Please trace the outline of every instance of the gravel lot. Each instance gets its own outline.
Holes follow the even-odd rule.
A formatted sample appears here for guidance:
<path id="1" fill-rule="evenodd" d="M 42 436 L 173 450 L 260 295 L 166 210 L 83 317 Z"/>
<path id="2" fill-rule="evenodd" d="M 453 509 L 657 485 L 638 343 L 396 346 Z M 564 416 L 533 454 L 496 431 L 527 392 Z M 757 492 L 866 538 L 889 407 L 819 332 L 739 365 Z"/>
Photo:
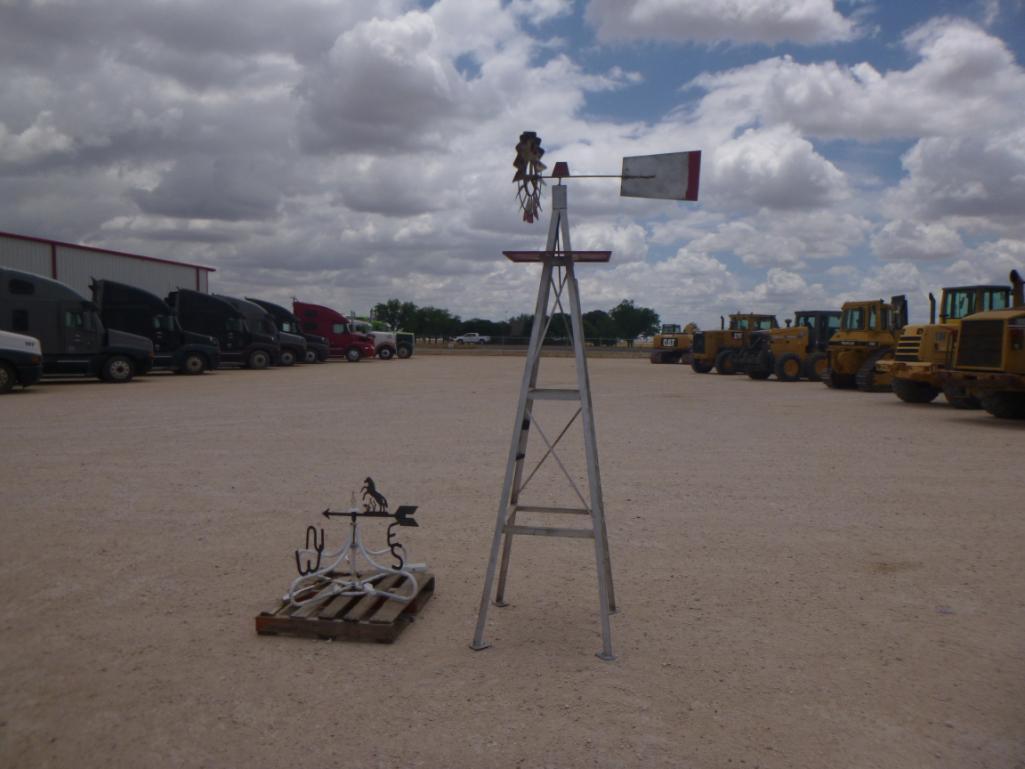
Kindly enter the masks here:
<path id="1" fill-rule="evenodd" d="M 432 355 L 406 361 L 345 363 L 260 372 L 222 371 L 196 378 L 155 375 L 127 385 L 51 383 L 0 398 L 4 537 L 0 541 L 0 767 L 733 767 L 893 767 L 1021 767 L 1025 765 L 1025 496 L 1022 465 L 1025 426 L 937 404 L 911 407 L 890 396 L 832 391 L 823 386 L 696 375 L 684 366 L 654 366 L 639 358 L 590 361 L 616 590 L 621 610 L 612 620 L 616 662 L 601 662 L 593 548 L 584 540 L 516 539 L 506 609 L 491 609 L 487 652 L 469 651 L 514 414 L 523 358 Z M 418 504 L 421 529 L 403 530 L 403 542 L 437 574 L 437 592 L 419 619 L 392 646 L 256 636 L 253 617 L 273 605 L 295 574 L 292 552 L 324 507 L 343 508 L 368 473 L 395 504 Z M 542 472 L 532 487 L 538 504 L 552 504 L 568 487 Z M 542 366 L 544 384 L 572 382 L 571 360 L 550 359 Z M 582 467 L 571 431 L 564 452 L 572 474 Z M 330 524 L 327 545 L 337 545 L 345 525 Z M 366 533 L 383 547 L 383 525 Z"/>

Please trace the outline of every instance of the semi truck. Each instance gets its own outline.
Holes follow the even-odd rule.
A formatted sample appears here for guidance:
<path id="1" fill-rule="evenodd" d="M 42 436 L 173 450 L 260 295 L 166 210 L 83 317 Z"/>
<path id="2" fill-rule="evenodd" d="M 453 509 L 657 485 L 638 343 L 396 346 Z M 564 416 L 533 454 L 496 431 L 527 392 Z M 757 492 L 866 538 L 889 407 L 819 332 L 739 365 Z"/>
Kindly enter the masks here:
<path id="1" fill-rule="evenodd" d="M 358 319 L 349 319 L 352 330 L 367 335 L 373 343 L 377 357 L 383 360 L 390 360 L 396 357 L 404 359 L 412 356 L 414 345 L 413 333 L 375 330 L 370 322 Z"/>
<path id="2" fill-rule="evenodd" d="M 220 361 L 220 353 L 217 340 L 212 336 L 184 330 L 172 309 L 163 299 L 143 289 L 110 280 L 93 280 L 90 287 L 95 305 L 105 326 L 126 331 L 151 339 L 154 350 L 154 369 L 169 369 L 178 373 L 196 375 L 218 368 Z"/>
<path id="3" fill-rule="evenodd" d="M 279 305 L 263 300 L 246 297 L 246 301 L 256 304 L 269 313 L 281 334 L 289 334 L 301 336 L 306 340 L 306 348 L 304 354 L 303 362 L 308 363 L 326 362 L 329 355 L 329 347 L 327 339 L 320 335 L 304 332 L 298 319 L 294 313 Z"/>
<path id="4" fill-rule="evenodd" d="M 0 330 L 31 336 L 39 340 L 42 348 L 43 373 L 48 376 L 75 375 L 95 376 L 106 382 L 123 383 L 149 371 L 154 361 L 153 343 L 145 337 L 105 326 L 94 304 L 70 287 L 60 282 L 31 273 L 0 267 Z"/>
<path id="5" fill-rule="evenodd" d="M 17 385 L 26 388 L 38 382 L 42 375 L 42 352 L 39 340 L 29 336 L 6 331 L 0 331 L 0 394 L 8 393 Z"/>
<path id="6" fill-rule="evenodd" d="M 365 357 L 373 357 L 376 352 L 374 342 L 366 335 L 355 330 L 347 317 L 329 307 L 303 302 L 293 301 L 294 314 L 299 318 L 304 331 L 324 336 L 328 341 L 331 356 L 341 356 L 351 362 L 356 362 Z"/>
<path id="7" fill-rule="evenodd" d="M 270 329 L 259 323 L 250 325 L 246 316 L 230 302 L 216 296 L 188 289 L 179 289 L 169 293 L 166 302 L 174 311 L 185 330 L 214 337 L 219 343 L 221 362 L 239 364 L 252 369 L 265 369 L 278 359 L 280 351 L 276 328 L 270 322 Z"/>
<path id="8" fill-rule="evenodd" d="M 278 351 L 271 364 L 287 367 L 305 359 L 306 339 L 299 335 L 280 331 L 272 316 L 261 306 L 244 299 L 219 294 L 215 294 L 216 297 L 230 304 L 245 317 L 247 326 L 251 329 L 257 329 L 262 333 L 274 338 L 278 346 Z"/>

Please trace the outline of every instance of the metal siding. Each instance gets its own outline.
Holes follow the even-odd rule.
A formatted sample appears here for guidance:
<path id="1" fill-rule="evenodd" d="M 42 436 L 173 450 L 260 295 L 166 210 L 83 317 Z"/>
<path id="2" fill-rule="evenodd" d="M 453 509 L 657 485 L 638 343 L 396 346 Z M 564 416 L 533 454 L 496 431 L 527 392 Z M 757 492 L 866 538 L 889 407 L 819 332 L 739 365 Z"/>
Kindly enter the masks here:
<path id="1" fill-rule="evenodd" d="M 51 278 L 51 249 L 50 244 L 0 236 L 0 266 L 45 276 Z"/>
<path id="2" fill-rule="evenodd" d="M 205 270 L 200 270 L 196 269 L 197 285 L 197 290 L 203 293 L 209 293 L 209 272 Z"/>
<path id="3" fill-rule="evenodd" d="M 57 246 L 57 279 L 82 293 L 86 296 L 90 296 L 89 286 L 92 278 L 114 280 L 147 290 L 161 297 L 179 288 L 194 288 L 196 269 L 189 266 L 168 264 L 64 246 Z"/>

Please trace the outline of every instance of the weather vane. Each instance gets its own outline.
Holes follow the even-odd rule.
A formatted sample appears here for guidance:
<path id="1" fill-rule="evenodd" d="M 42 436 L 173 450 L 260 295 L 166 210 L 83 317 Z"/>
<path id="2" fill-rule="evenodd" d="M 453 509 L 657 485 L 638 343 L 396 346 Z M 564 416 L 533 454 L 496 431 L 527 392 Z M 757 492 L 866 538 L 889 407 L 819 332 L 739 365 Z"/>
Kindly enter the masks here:
<path id="1" fill-rule="evenodd" d="M 412 505 L 401 505 L 393 512 L 389 511 L 387 499 L 380 492 L 371 478 L 367 477 L 361 490 L 363 501 L 362 509 L 357 505 L 354 491 L 347 511 L 323 510 L 322 515 L 329 520 L 338 517 L 350 519 L 349 539 L 336 550 L 326 552 L 324 530 L 311 525 L 307 527 L 304 547 L 295 551 L 295 563 L 299 575 L 291 584 L 283 599 L 296 607 L 324 602 L 337 596 L 378 596 L 406 603 L 417 596 L 419 587 L 415 573 L 426 571 L 426 563 L 407 564 L 405 547 L 396 539 L 396 527 L 419 527 L 413 516 L 418 508 Z M 394 521 L 387 527 L 387 547 L 371 551 L 364 545 L 359 520 L 368 518 L 389 518 Z M 402 578 L 393 591 L 379 588 L 376 584 L 390 575 L 398 575 Z M 387 553 L 395 560 L 391 567 L 375 559 Z M 360 571 L 361 560 L 369 567 Z"/>

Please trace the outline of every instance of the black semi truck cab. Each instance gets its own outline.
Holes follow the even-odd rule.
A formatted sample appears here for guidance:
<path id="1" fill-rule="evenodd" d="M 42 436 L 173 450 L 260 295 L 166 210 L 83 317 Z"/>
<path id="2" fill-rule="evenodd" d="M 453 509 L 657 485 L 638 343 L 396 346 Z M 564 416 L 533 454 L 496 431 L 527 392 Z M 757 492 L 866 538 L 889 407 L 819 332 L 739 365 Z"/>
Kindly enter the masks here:
<path id="1" fill-rule="evenodd" d="M 169 368 L 179 373 L 198 374 L 218 368 L 220 353 L 217 340 L 211 336 L 184 330 L 170 306 L 161 298 L 140 288 L 109 280 L 94 280 L 91 285 L 93 300 L 105 325 L 147 337 L 153 342 L 155 355 L 154 368 Z"/>
<path id="2" fill-rule="evenodd" d="M 147 338 L 105 326 L 95 305 L 65 284 L 34 274 L 0 267 L 0 329 L 37 338 L 41 342 L 43 353 L 43 374 L 48 375 L 80 375 L 95 376 L 107 382 L 128 382 L 137 374 L 145 374 L 152 367 L 154 359 L 153 343 Z"/>
<path id="3" fill-rule="evenodd" d="M 272 336 L 278 345 L 278 351 L 272 362 L 274 365 L 291 366 L 298 360 L 304 360 L 306 344 L 303 338 L 293 334 L 283 333 L 279 330 L 272 317 L 265 309 L 248 300 L 222 295 L 214 295 L 230 304 L 246 318 L 246 322 L 250 329 L 258 329 L 260 333 Z"/>
<path id="4" fill-rule="evenodd" d="M 254 369 L 268 368 L 278 357 L 280 352 L 276 329 L 270 331 L 258 324 L 251 326 L 246 316 L 232 303 L 220 297 L 186 289 L 170 292 L 165 302 L 174 310 L 182 327 L 189 331 L 214 337 L 219 342 L 221 363 L 235 363 Z"/>
<path id="5" fill-rule="evenodd" d="M 281 306 L 267 301 L 246 297 L 246 300 L 262 307 L 272 318 L 283 338 L 286 334 L 302 336 L 306 342 L 304 357 L 299 359 L 307 363 L 326 362 L 330 351 L 328 341 L 325 337 L 314 334 L 303 332 L 298 319 L 292 312 Z"/>

